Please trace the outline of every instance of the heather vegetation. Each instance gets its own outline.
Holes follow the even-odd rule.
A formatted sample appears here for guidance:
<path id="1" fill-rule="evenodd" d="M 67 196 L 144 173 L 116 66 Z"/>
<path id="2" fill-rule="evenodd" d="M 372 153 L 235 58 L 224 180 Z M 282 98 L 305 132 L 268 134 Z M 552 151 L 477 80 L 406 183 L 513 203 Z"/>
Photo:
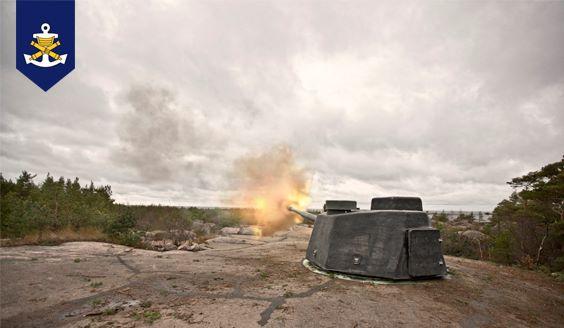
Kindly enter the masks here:
<path id="1" fill-rule="evenodd" d="M 439 214 L 433 216 L 433 224 L 441 230 L 443 241 L 443 249 L 446 254 L 484 260 L 488 260 L 509 265 L 515 264 L 532 269 L 536 268 L 547 271 L 560 272 L 564 271 L 564 159 L 545 166 L 539 170 L 511 180 L 507 183 L 513 187 L 514 191 L 509 198 L 500 202 L 495 209 L 489 223 L 481 223 L 471 215 L 462 215 L 450 222 L 445 215 Z"/>

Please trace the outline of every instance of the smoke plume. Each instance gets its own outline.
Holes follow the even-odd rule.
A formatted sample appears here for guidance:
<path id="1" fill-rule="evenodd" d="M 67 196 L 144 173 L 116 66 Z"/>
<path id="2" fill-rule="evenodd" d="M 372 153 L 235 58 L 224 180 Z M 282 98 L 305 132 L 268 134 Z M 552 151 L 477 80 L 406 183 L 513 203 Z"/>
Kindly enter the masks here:
<path id="1" fill-rule="evenodd" d="M 286 145 L 280 145 L 262 153 L 246 156 L 234 161 L 234 171 L 237 191 L 233 201 L 237 204 L 254 208 L 251 220 L 263 227 L 261 232 L 256 233 L 268 234 L 285 228 L 294 223 L 295 216 L 288 212 L 287 207 L 291 205 L 303 209 L 310 203 L 309 190 L 309 179 L 307 171 L 296 164 L 292 150 Z"/>
<path id="2" fill-rule="evenodd" d="M 185 108 L 177 108 L 175 93 L 165 88 L 137 85 L 130 89 L 125 98 L 126 104 L 133 109 L 122 117 L 119 134 L 120 142 L 120 147 L 114 155 L 114 159 L 119 163 L 123 163 L 135 169 L 142 178 L 147 181 L 154 181 L 169 180 L 179 173 L 190 169 L 194 169 L 193 164 L 185 159 L 197 152 L 202 145 L 202 140 L 198 136 L 191 111 Z"/>

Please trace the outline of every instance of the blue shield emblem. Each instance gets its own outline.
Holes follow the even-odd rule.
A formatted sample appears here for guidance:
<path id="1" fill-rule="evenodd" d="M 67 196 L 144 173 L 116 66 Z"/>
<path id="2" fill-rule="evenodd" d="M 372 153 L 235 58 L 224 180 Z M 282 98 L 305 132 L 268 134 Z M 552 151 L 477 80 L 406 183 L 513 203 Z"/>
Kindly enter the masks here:
<path id="1" fill-rule="evenodd" d="M 49 89 L 75 68 L 75 0 L 52 1 L 48 0 L 38 1 L 18 0 L 16 7 L 16 59 L 16 65 L 18 70 L 45 91 Z"/>

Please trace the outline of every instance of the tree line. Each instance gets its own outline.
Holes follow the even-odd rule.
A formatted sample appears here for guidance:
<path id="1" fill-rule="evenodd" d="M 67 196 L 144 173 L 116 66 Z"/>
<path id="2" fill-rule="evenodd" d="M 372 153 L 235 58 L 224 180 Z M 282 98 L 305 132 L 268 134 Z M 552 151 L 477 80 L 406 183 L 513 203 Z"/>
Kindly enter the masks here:
<path id="1" fill-rule="evenodd" d="M 5 179 L 0 173 L 0 225 L 3 238 L 18 238 L 35 231 L 57 230 L 68 227 L 77 230 L 84 227 L 93 227 L 105 229 L 119 217 L 119 212 L 114 204 L 110 185 L 95 186 L 92 182 L 88 185 L 81 186 L 77 177 L 73 180 L 63 178 L 55 179 L 49 173 L 42 183 L 38 185 L 33 181 L 36 176 L 24 170 L 21 175 L 14 181 Z"/>
<path id="2" fill-rule="evenodd" d="M 507 183 L 515 190 L 508 198 L 501 201 L 495 208 L 490 222 L 484 225 L 477 223 L 470 217 L 460 217 L 449 223 L 446 216 L 438 214 L 433 217 L 434 224 L 442 231 L 444 250 L 447 254 L 497 262 L 510 265 L 515 264 L 530 268 L 539 268 L 561 273 L 564 269 L 564 159 L 547 165 L 538 170 L 513 179 Z"/>
<path id="3" fill-rule="evenodd" d="M 83 187 L 77 177 L 73 180 L 62 177 L 56 179 L 48 173 L 41 183 L 34 183 L 36 176 L 24 170 L 16 180 L 5 179 L 0 172 L 0 238 L 21 239 L 34 234 L 34 241 L 40 243 L 53 243 L 67 241 L 65 238 L 84 240 L 90 239 L 94 228 L 96 239 L 134 246 L 141 246 L 140 241 L 144 232 L 154 230 L 191 230 L 195 222 L 212 223 L 219 228 L 238 224 L 246 217 L 251 217 L 242 209 L 225 210 L 221 209 L 202 209 L 194 207 L 181 207 L 154 205 L 129 205 L 117 204 L 112 198 L 111 186 L 105 185 L 96 186 L 91 182 Z M 61 235 L 69 230 L 75 232 L 68 238 Z"/>

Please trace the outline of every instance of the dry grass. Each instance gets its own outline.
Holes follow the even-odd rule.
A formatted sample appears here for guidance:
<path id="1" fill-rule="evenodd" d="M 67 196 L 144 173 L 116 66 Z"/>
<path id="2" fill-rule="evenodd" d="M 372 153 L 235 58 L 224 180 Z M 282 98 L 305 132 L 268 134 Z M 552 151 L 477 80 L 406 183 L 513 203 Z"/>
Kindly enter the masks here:
<path id="1" fill-rule="evenodd" d="M 76 230 L 69 228 L 65 228 L 55 231 L 34 232 L 24 236 L 25 237 L 14 239 L 3 239 L 0 246 L 9 246 L 32 245 L 57 245 L 65 242 L 78 241 L 107 241 L 108 237 L 99 228 L 87 227 Z"/>

